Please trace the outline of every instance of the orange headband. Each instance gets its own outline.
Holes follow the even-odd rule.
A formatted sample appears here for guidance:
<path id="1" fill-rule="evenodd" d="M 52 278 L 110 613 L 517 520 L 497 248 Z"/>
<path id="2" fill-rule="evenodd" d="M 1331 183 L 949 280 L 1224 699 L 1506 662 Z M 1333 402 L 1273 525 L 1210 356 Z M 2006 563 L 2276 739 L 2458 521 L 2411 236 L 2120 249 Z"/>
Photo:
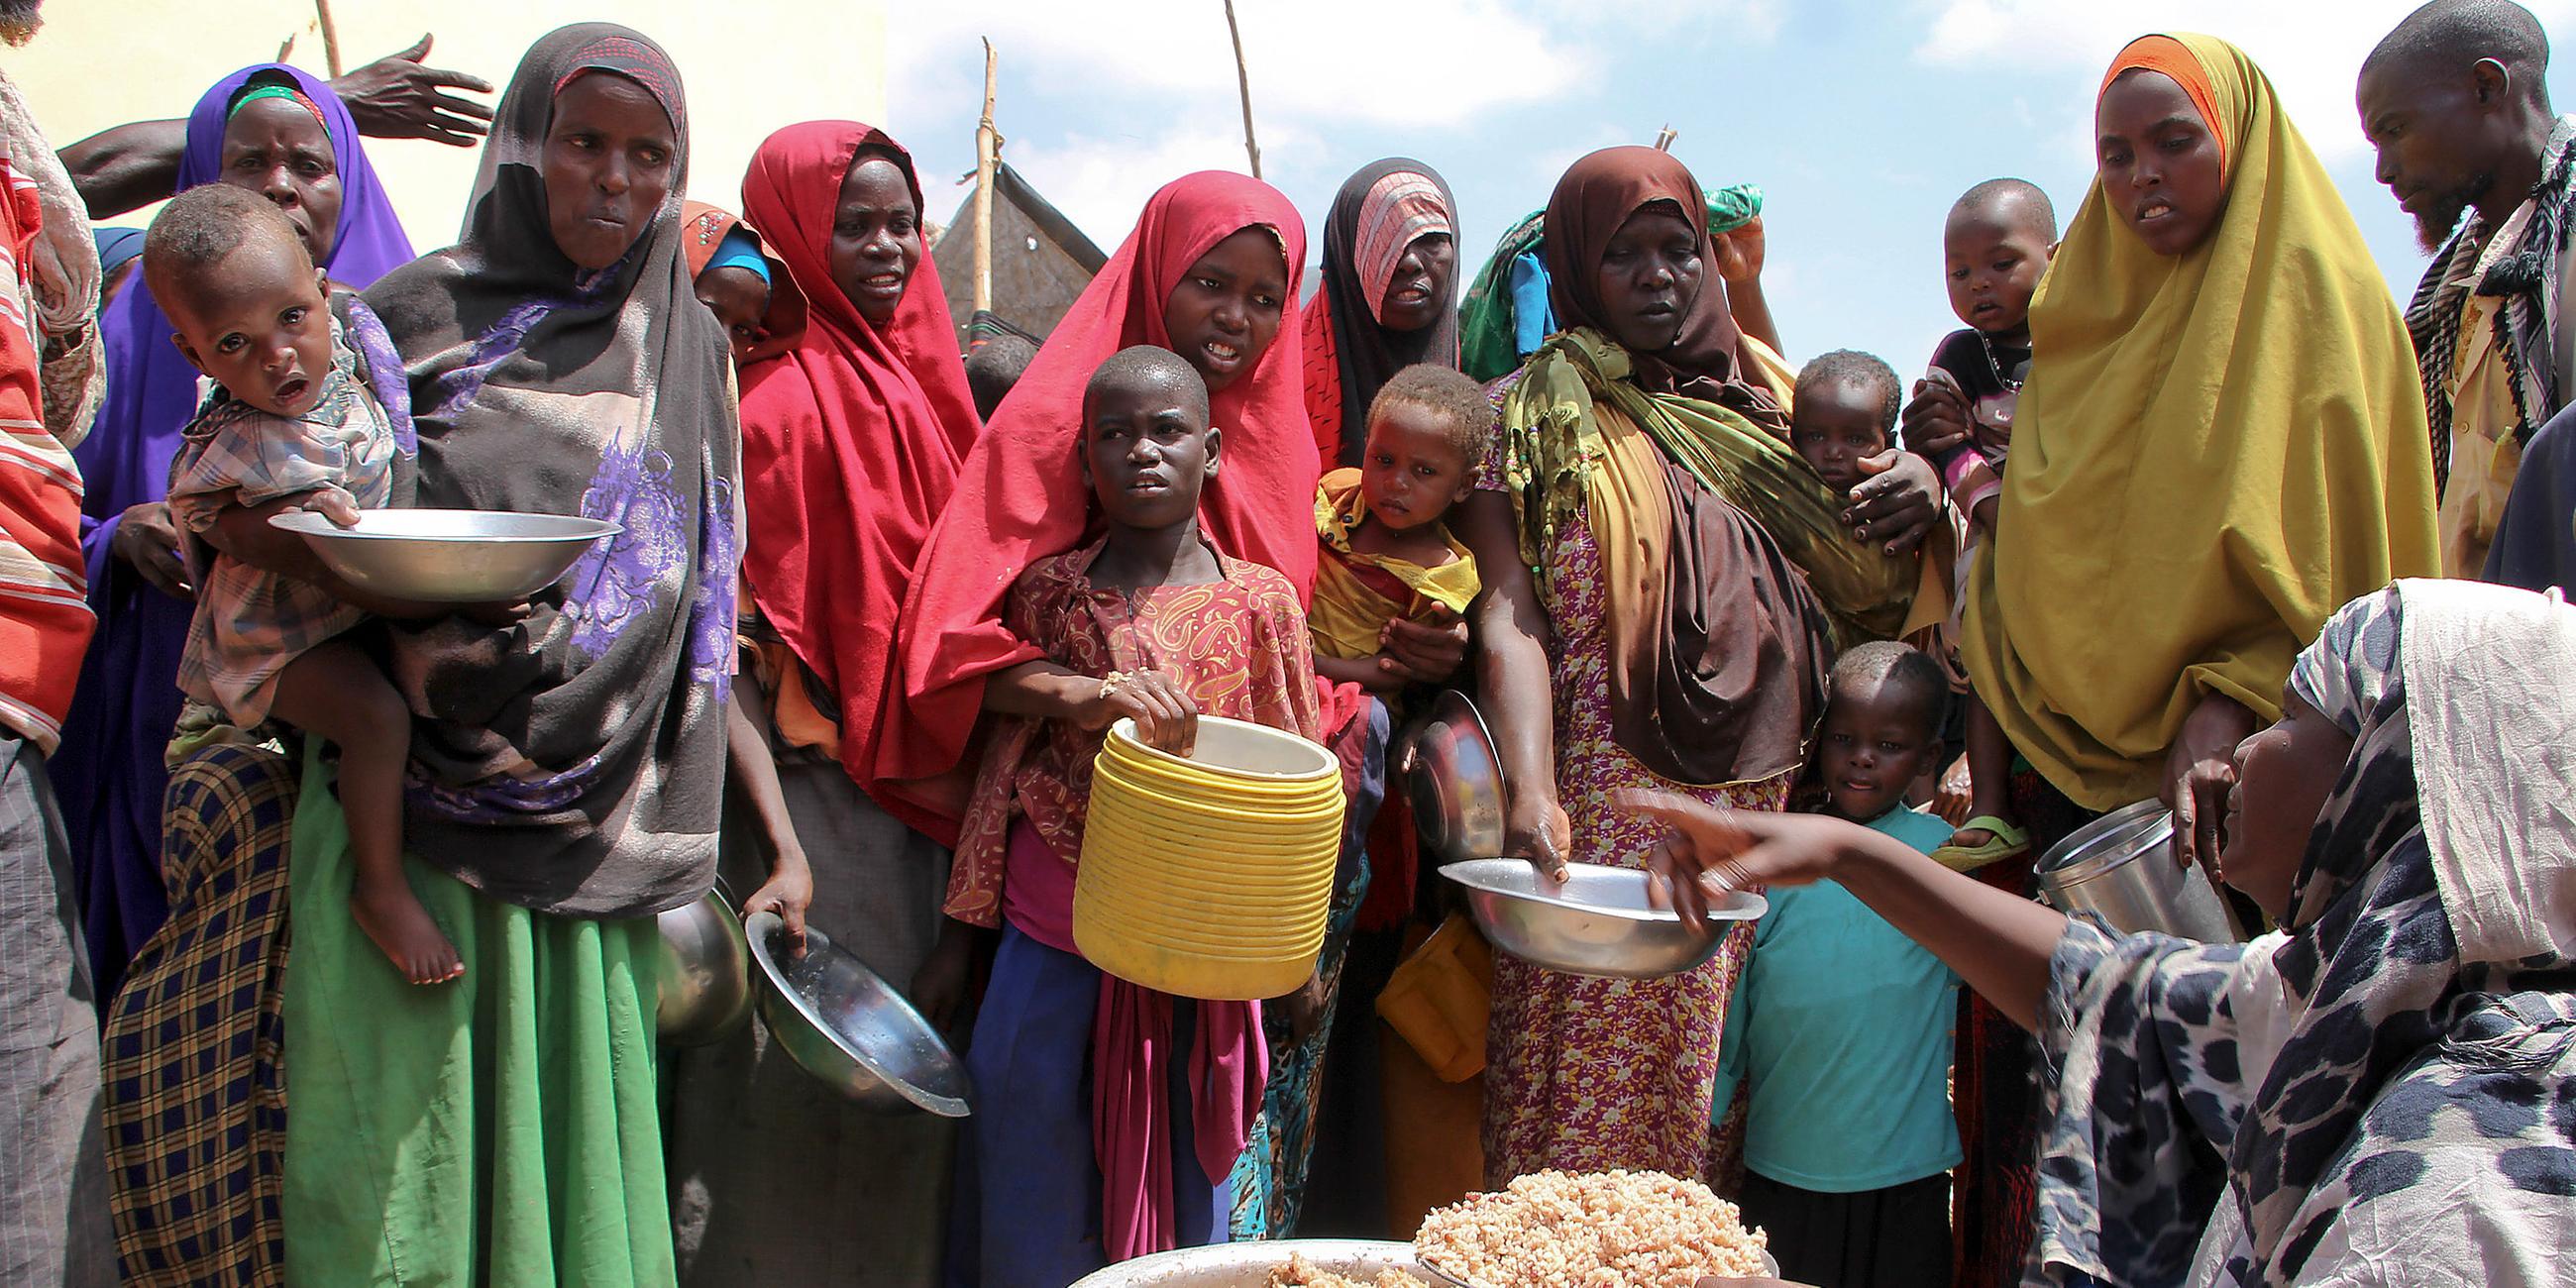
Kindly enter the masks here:
<path id="1" fill-rule="evenodd" d="M 2217 119 L 2213 93 L 2206 69 L 2184 44 L 2169 35 L 2147 35 L 2132 42 L 2119 53 L 2106 74 L 2097 93 L 2097 101 L 2126 71 L 2146 70 L 2165 75 L 2181 86 L 2204 122 L 2218 141 L 2223 171 L 2229 161 L 2227 132 Z"/>

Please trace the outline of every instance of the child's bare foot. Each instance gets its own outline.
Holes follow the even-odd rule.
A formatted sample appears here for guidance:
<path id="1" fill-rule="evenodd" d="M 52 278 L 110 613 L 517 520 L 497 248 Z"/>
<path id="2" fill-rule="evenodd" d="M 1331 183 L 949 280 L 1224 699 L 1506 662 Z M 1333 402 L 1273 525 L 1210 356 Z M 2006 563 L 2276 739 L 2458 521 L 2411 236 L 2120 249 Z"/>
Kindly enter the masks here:
<path id="1" fill-rule="evenodd" d="M 357 922 L 396 967 L 413 985 L 443 984 L 464 974 L 462 959 L 399 874 L 388 882 L 374 883 L 361 878 L 352 892 L 351 911 Z"/>

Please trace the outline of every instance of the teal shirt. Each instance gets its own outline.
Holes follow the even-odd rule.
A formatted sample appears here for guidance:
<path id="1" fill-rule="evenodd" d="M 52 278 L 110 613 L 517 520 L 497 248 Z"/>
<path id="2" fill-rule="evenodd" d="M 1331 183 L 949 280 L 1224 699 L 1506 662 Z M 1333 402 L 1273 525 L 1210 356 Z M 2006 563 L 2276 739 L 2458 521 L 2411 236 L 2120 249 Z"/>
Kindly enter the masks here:
<path id="1" fill-rule="evenodd" d="M 1726 1014 L 1713 1113 L 1722 1119 L 1740 1083 L 1750 1082 L 1745 1159 L 1748 1169 L 1781 1184 L 1828 1194 L 1884 1189 L 1947 1171 L 1960 1163 L 1961 1149 L 1948 1094 L 1957 975 L 1833 882 L 1766 891 L 1771 909 L 1756 925 L 1753 947 Z M 1953 828 L 1938 818 L 1898 807 L 1867 825 L 1926 853 L 1947 842 Z"/>

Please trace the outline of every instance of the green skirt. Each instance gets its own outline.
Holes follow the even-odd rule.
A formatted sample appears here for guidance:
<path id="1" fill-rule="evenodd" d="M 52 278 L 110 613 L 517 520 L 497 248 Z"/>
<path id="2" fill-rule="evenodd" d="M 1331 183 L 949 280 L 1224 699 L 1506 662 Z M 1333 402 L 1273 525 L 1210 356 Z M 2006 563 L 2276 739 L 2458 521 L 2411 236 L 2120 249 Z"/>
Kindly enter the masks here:
<path id="1" fill-rule="evenodd" d="M 467 974 L 453 983 L 418 987 L 403 980 L 348 913 L 355 866 L 330 769 L 309 755 L 292 837 L 291 954 L 284 993 L 289 1096 L 284 1195 L 287 1276 L 293 1285 L 577 1285 L 594 1288 L 674 1283 L 674 1258 L 657 1114 L 654 1024 L 658 931 L 652 917 L 604 922 L 547 915 L 488 899 L 413 859 L 412 887 L 463 957 Z"/>

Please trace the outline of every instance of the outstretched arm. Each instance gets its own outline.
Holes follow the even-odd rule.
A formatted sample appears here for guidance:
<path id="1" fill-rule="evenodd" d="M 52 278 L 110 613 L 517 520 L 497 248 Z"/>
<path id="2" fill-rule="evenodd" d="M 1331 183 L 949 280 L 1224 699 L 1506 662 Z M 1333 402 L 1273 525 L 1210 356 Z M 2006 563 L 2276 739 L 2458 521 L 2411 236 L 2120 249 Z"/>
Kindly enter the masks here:
<path id="1" fill-rule="evenodd" d="M 489 94 L 494 88 L 477 76 L 425 66 L 433 38 L 426 34 L 413 47 L 374 61 L 330 82 L 362 134 L 375 137 L 428 139 L 454 146 L 471 146 L 487 131 L 492 109 L 448 90 Z M 186 140 L 186 121 L 174 119 L 137 122 L 111 128 L 59 150 L 60 157 L 93 219 L 106 219 L 173 196 Z"/>
<path id="2" fill-rule="evenodd" d="M 1950 966 L 1969 986 L 2023 1027 L 2035 1030 L 2050 980 L 2050 960 L 2068 924 L 2065 915 L 1953 871 L 1884 833 L 1821 815 L 1719 810 L 1671 792 L 1621 791 L 1618 807 L 1666 824 L 1669 830 L 1648 857 L 1657 894 L 1678 910 L 1687 924 L 1703 927 L 1706 891 L 1835 881 L 1908 937 Z"/>

